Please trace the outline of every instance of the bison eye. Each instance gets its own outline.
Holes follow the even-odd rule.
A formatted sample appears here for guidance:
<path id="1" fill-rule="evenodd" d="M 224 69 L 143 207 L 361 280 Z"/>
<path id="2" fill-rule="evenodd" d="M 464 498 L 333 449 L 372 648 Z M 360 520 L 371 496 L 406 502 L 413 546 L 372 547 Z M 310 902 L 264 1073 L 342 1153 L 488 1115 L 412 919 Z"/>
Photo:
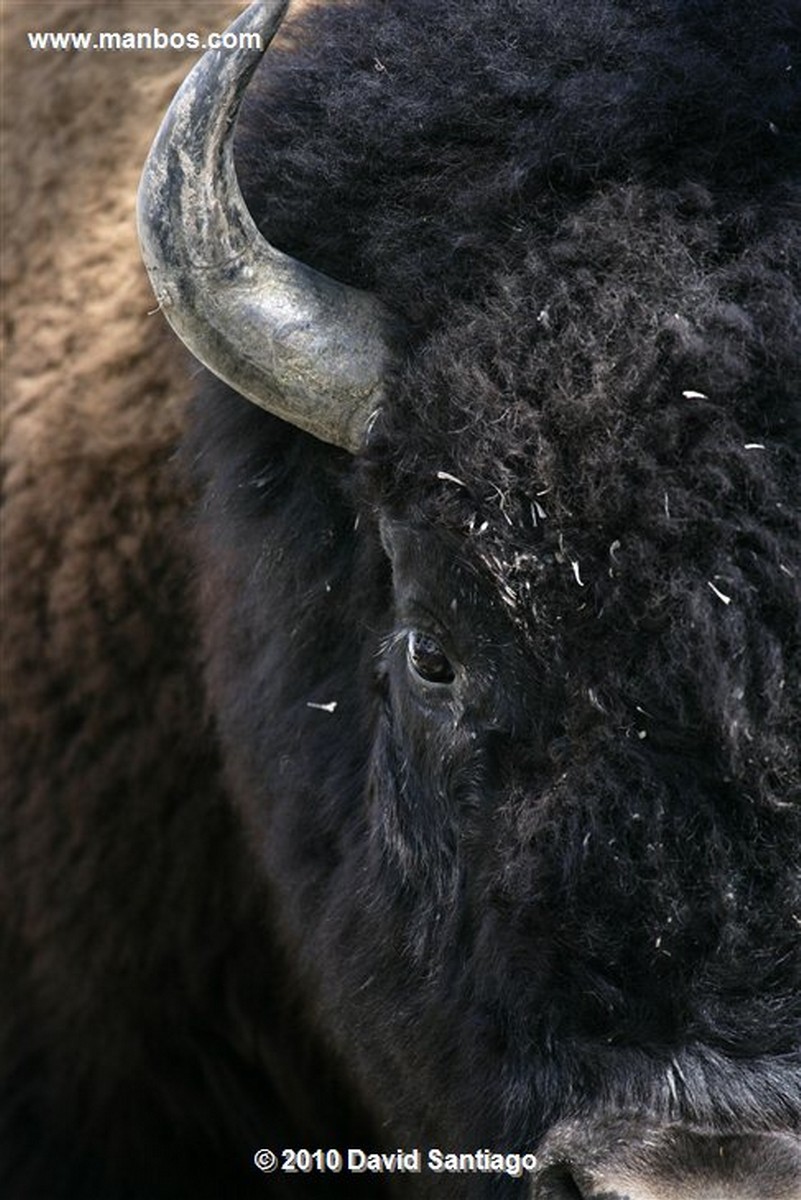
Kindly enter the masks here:
<path id="1" fill-rule="evenodd" d="M 437 685 L 448 685 L 454 681 L 455 672 L 448 658 L 437 641 L 428 634 L 417 630 L 412 630 L 408 632 L 407 649 L 407 657 L 410 666 L 415 675 L 425 683 Z"/>

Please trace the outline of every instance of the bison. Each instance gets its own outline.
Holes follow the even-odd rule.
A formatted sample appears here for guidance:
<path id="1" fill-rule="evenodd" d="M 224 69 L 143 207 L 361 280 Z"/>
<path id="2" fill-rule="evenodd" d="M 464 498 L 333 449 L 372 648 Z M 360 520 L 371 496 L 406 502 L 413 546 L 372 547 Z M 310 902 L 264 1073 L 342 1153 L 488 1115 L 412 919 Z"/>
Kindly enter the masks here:
<path id="1" fill-rule="evenodd" d="M 796 1200 L 801 1194 L 801 640 L 799 492 L 801 445 L 800 11 L 779 0 L 479 0 L 354 0 L 311 8 L 258 65 L 287 4 L 260 0 L 232 28 L 261 34 L 262 47 L 209 51 L 183 85 L 152 147 L 139 194 L 140 239 L 161 311 L 205 367 L 172 462 L 149 427 L 154 403 L 124 413 L 140 429 L 136 479 L 160 485 L 116 491 L 97 445 L 81 476 L 107 501 L 102 534 L 70 547 L 10 520 L 19 568 L 8 590 L 17 627 L 33 611 L 38 642 L 12 654 L 3 832 L 3 1196 L 76 1200 L 383 1195 L 547 1200 Z M 56 585 L 61 604 L 26 605 L 29 572 Z M 50 483 L 15 475 L 8 502 Z"/>

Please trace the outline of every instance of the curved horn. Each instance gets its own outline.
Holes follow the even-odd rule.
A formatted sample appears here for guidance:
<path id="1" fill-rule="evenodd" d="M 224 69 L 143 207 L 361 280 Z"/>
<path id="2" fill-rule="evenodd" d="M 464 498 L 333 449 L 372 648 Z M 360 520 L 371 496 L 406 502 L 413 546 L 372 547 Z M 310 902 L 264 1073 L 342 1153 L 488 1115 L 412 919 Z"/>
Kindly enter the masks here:
<path id="1" fill-rule="evenodd" d="M 261 236 L 240 193 L 233 162 L 233 129 L 241 98 L 253 72 L 283 19 L 289 0 L 262 0 L 249 6 L 227 33 L 259 35 L 237 39 L 237 49 L 210 49 L 190 73 L 171 104 L 150 151 L 138 191 L 138 222 L 142 253 L 161 311 L 194 355 L 234 389 L 258 405 L 318 437 L 354 452 L 363 444 L 370 419 L 380 405 L 395 321 L 376 297 L 333 280 L 274 249 Z M 255 41 L 259 48 L 241 48 Z"/>

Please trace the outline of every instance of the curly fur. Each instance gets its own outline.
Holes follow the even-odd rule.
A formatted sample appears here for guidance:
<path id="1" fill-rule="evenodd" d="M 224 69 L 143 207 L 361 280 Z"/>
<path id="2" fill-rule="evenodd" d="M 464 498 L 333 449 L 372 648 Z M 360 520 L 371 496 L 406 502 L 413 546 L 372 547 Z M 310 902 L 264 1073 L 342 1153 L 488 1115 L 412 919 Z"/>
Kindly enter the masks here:
<path id="1" fill-rule="evenodd" d="M 727 1130 L 796 1129 L 801 1121 L 799 458 L 801 333 L 798 55 L 801 19 L 794 4 L 691 0 L 369 0 L 316 10 L 296 26 L 291 52 L 274 49 L 247 94 L 236 150 L 244 192 L 270 241 L 334 276 L 374 290 L 408 322 L 409 342 L 367 449 L 356 461 L 281 425 L 209 380 L 202 384 L 181 458 L 200 493 L 192 539 L 191 601 L 166 587 L 157 640 L 108 648 L 108 620 L 95 603 L 85 619 L 92 671 L 35 668 L 46 698 L 18 709 L 41 760 L 21 772 L 18 864 L 10 880 L 28 915 L 11 927 L 14 960 L 33 957 L 17 1001 L 45 1014 L 15 1048 L 18 1086 L 14 1120 L 46 1127 L 54 1145 L 70 1137 L 65 1096 L 79 1095 L 84 1127 L 61 1195 L 125 1195 L 120 1160 L 136 1187 L 184 1186 L 208 1196 L 250 1149 L 314 1130 L 325 1143 L 532 1147 L 554 1122 L 600 1112 Z M 405 633 L 419 624 L 437 633 L 459 672 L 447 695 L 416 689 L 405 664 Z M 519 1195 L 519 1180 L 402 1178 L 402 1195 Z M 230 807 L 224 806 L 191 672 L 197 644 Z M 183 539 L 172 518 L 151 558 L 141 533 L 132 548 L 153 579 Z M 300 1182 L 291 1194 L 335 1194 L 332 1179 Z M 124 579 L 132 622 L 150 606 Z M 199 1136 L 210 1149 L 200 1167 L 187 1165 Z M 148 661 L 152 690 L 143 692 L 136 664 Z M 95 964 L 79 985 L 74 970 L 91 952 Z M 102 895 L 100 920 L 84 909 L 87 896 Z M 87 567 L 73 584 L 82 610 Z M 86 724 L 87 694 L 103 723 Z"/>

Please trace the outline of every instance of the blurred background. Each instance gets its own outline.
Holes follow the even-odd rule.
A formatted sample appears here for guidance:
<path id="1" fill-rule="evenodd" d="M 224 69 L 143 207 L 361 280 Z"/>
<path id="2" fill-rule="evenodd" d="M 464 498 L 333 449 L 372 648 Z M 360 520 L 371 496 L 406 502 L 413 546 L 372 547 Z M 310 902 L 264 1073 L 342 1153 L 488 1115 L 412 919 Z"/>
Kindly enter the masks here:
<path id="1" fill-rule="evenodd" d="M 188 50 L 37 51 L 30 47 L 29 32 L 136 32 L 157 27 L 164 32 L 221 32 L 244 5 L 224 0 L 115 0 L 107 2 L 4 0 L 2 6 L 2 254 L 4 410 L 8 454 L 19 470 L 21 454 L 33 469 L 51 439 L 45 432 L 69 413 L 69 444 L 59 447 L 68 456 L 82 449 L 74 444 L 83 417 L 97 434 L 102 424 L 112 444 L 123 432 L 119 426 L 130 406 L 142 401 L 142 380 L 161 394 L 167 436 L 185 392 L 185 363 L 159 335 L 160 319 L 146 315 L 155 306 L 137 250 L 134 209 L 138 177 L 150 141 L 170 97 L 200 52 Z M 138 365 L 149 361 L 146 377 Z"/>
<path id="2" fill-rule="evenodd" d="M 49 0 L 0 0 L 2 65 L 2 237 L 2 343 L 0 347 L 3 491 L 0 513 L 0 734 L 0 791 L 26 805 L 43 788 L 46 807 L 89 786 L 95 769 L 135 796 L 145 795 L 183 728 L 202 721 L 198 682 L 185 663 L 192 636 L 187 628 L 185 590 L 192 571 L 183 550 L 187 496 L 175 459 L 195 365 L 160 317 L 138 251 L 134 208 L 139 176 L 151 140 L 174 92 L 201 52 L 187 49 L 93 50 L 33 49 L 29 33 L 221 32 L 245 5 L 224 0 Z M 35 869 L 51 912 L 60 912 L 64 870 L 47 883 Z M 39 859 L 37 847 L 17 850 L 22 888 Z M 149 760 L 141 758 L 141 729 L 155 729 Z M 190 771 L 176 759 L 175 772 Z"/>

